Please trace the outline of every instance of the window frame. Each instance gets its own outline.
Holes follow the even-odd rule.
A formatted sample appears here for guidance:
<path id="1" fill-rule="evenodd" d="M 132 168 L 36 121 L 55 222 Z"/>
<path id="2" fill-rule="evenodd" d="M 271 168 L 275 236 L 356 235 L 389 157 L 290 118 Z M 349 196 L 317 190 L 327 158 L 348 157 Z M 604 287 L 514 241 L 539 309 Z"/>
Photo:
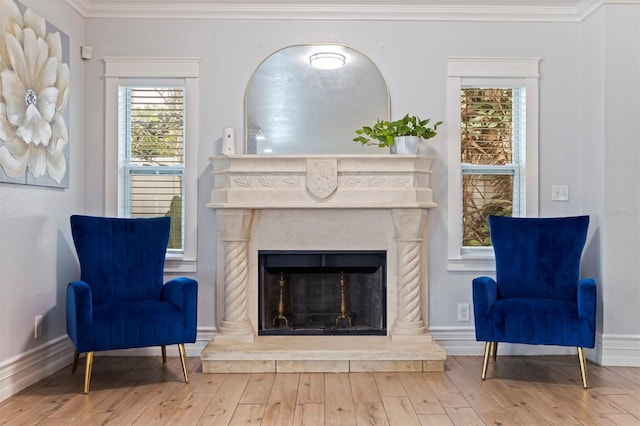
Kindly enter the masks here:
<path id="1" fill-rule="evenodd" d="M 521 172 L 524 177 L 524 187 L 521 191 L 521 212 L 528 217 L 538 217 L 538 172 L 539 74 L 538 70 L 540 59 L 535 58 L 449 57 L 448 61 L 447 78 L 447 93 L 448 105 L 447 110 L 448 152 L 448 271 L 471 271 L 490 272 L 495 271 L 495 259 L 492 247 L 471 248 L 462 246 L 462 167 L 460 159 L 461 141 L 461 109 L 460 92 L 462 87 L 473 85 L 473 80 L 478 79 L 486 82 L 490 80 L 498 87 L 502 85 L 513 85 L 514 79 L 521 81 L 526 91 L 526 104 L 525 142 Z"/>
<path id="2" fill-rule="evenodd" d="M 176 58 L 154 57 L 150 58 L 132 57 L 105 57 L 105 203 L 104 210 L 106 216 L 118 216 L 118 195 L 123 189 L 123 178 L 119 161 L 118 118 L 118 91 L 127 79 L 183 79 L 186 91 L 185 106 L 186 122 L 184 148 L 185 149 L 183 182 L 184 188 L 184 250 L 182 254 L 167 254 L 165 265 L 165 272 L 183 273 L 184 272 L 197 272 L 197 217 L 198 199 L 197 176 L 197 152 L 199 137 L 199 70 L 200 58 Z"/>

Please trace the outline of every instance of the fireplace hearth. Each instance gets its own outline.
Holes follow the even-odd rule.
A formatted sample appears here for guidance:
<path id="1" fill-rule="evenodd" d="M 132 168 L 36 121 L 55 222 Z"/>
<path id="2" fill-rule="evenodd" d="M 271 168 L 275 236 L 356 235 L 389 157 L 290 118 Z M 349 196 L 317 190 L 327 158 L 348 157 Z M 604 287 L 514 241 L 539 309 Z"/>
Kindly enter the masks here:
<path id="1" fill-rule="evenodd" d="M 259 263 L 259 312 L 258 335 L 386 335 L 386 253 L 382 251 L 260 251 L 258 255 Z"/>

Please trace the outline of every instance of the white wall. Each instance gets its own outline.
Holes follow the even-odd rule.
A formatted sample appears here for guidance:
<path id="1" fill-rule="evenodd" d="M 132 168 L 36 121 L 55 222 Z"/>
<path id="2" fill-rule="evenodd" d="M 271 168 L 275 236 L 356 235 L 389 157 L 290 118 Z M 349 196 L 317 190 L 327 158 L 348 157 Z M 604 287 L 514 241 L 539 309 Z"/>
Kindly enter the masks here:
<path id="1" fill-rule="evenodd" d="M 580 97 L 576 100 L 581 112 L 581 130 L 575 135 L 582 141 L 581 160 L 581 183 L 583 190 L 581 196 L 583 214 L 590 214 L 590 226 L 588 239 L 583 256 L 582 269 L 585 276 L 593 277 L 598 283 L 598 291 L 597 318 L 598 336 L 602 334 L 603 318 L 603 288 L 602 253 L 605 171 L 604 163 L 605 157 L 605 106 L 604 67 L 605 41 L 604 8 L 600 8 L 582 23 L 581 58 L 582 68 Z M 600 358 L 600 342 L 598 340 L 595 358 Z"/>
<path id="2" fill-rule="evenodd" d="M 584 272 L 596 278 L 599 284 L 597 359 L 605 365 L 637 365 L 640 358 L 640 317 L 637 313 L 640 302 L 640 264 L 638 260 L 640 253 L 640 171 L 637 165 L 640 155 L 639 139 L 636 128 L 640 115 L 640 7 L 636 5 L 617 5 L 600 8 L 582 23 L 581 122 L 582 158 L 583 210 L 592 216 L 591 238 L 583 260 Z"/>
<path id="3" fill-rule="evenodd" d="M 66 334 L 65 305 L 66 284 L 79 275 L 68 223 L 70 214 L 84 211 L 84 170 L 84 66 L 79 54 L 84 38 L 84 20 L 63 0 L 33 1 L 23 0 L 23 4 L 30 7 L 70 37 L 70 63 L 71 87 L 69 133 L 69 189 L 63 189 L 18 185 L 0 184 L 0 401 L 5 391 L 18 390 L 41 373 L 26 372 L 27 364 L 40 362 L 47 356 L 43 354 L 43 347 L 51 348 L 52 342 L 63 342 Z M 33 339 L 35 315 L 43 315 L 43 336 L 38 339 Z M 60 367 L 54 363 L 50 368 L 46 365 L 42 372 Z M 65 359 L 71 360 L 72 350 L 70 345 Z"/>
<path id="4" fill-rule="evenodd" d="M 640 176 L 640 140 L 637 129 L 640 118 L 640 5 L 622 5 L 605 9 L 604 23 L 606 28 L 604 44 L 604 142 L 604 168 L 603 261 L 603 346 L 618 347 L 635 343 L 637 361 L 640 357 L 640 286 L 640 194 L 639 188 Z M 620 351 L 603 352 L 603 362 L 610 364 L 627 364 L 626 355 Z"/>

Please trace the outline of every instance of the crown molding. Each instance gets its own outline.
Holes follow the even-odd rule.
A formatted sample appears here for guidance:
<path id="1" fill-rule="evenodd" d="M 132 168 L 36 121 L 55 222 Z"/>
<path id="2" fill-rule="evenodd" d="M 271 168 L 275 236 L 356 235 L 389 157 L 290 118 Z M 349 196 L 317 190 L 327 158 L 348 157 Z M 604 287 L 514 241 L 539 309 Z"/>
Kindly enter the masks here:
<path id="1" fill-rule="evenodd" d="M 491 21 L 530 22 L 579 22 L 591 14 L 603 4 L 640 4 L 640 0 L 581 0 L 574 5 L 556 2 L 540 2 L 540 6 L 496 5 L 487 4 L 483 5 L 473 4 L 465 0 L 452 4 L 444 1 L 440 4 L 412 2 L 401 4 L 368 4 L 357 0 L 347 1 L 338 0 L 334 3 L 288 2 L 278 0 L 268 3 L 232 2 L 221 0 L 213 0 L 194 2 L 176 2 L 157 1 L 135 2 L 123 0 L 98 1 L 94 0 L 65 0 L 85 18 L 147 18 L 253 20 L 351 20 L 418 21 Z"/>

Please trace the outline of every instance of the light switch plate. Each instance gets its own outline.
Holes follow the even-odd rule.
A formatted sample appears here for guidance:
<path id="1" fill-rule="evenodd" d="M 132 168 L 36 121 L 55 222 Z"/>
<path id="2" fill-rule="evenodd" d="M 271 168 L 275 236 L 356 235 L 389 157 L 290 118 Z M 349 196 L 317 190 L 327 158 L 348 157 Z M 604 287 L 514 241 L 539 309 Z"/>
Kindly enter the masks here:
<path id="1" fill-rule="evenodd" d="M 569 199 L 569 186 L 567 185 L 552 185 L 552 200 L 555 201 L 568 201 Z"/>

